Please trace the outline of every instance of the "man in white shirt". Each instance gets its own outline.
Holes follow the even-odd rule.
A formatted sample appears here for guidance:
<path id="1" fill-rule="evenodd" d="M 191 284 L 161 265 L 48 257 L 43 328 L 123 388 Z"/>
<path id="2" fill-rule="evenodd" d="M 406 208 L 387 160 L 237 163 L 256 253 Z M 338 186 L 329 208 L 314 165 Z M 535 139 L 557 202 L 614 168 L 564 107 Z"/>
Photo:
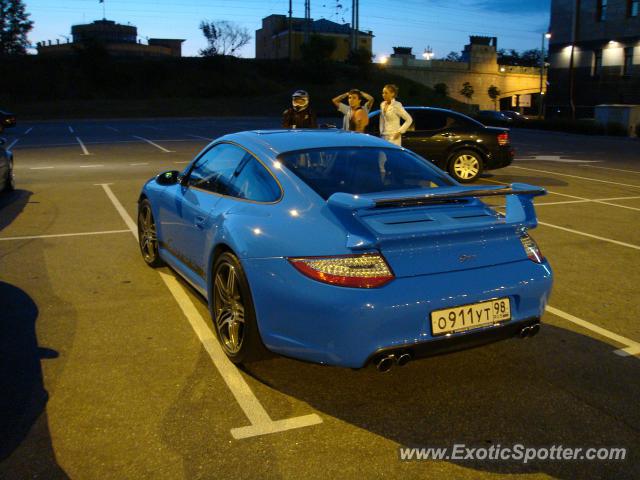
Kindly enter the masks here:
<path id="1" fill-rule="evenodd" d="M 364 132 L 365 129 L 369 122 L 368 118 L 368 114 L 374 102 L 374 98 L 366 92 L 357 89 L 353 89 L 348 92 L 339 95 L 332 99 L 332 102 L 340 112 L 344 115 L 343 124 L 343 129 L 359 132 Z M 341 102 L 348 97 L 348 106 Z M 366 100 L 365 105 L 362 105 L 363 100 Z"/>

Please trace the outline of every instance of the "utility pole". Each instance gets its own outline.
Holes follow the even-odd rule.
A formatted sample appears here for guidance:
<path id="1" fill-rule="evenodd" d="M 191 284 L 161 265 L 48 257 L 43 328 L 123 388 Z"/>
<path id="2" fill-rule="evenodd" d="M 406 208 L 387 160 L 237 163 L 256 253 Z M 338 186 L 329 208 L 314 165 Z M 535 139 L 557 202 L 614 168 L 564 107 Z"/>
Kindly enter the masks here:
<path id="1" fill-rule="evenodd" d="M 542 38 L 540 60 L 540 75 L 539 98 L 539 102 L 538 117 L 543 118 L 543 107 L 545 95 L 543 81 L 546 64 L 545 63 L 545 39 L 551 39 L 551 33 L 547 32 L 542 34 Z"/>
<path id="2" fill-rule="evenodd" d="M 289 0 L 288 23 L 288 60 L 290 61 L 294 60 L 292 58 L 293 47 L 292 42 L 292 0 Z"/>
<path id="3" fill-rule="evenodd" d="M 351 50 L 355 52 L 358 48 L 359 24 L 359 0 L 352 0 L 352 10 L 351 33 Z"/>
<path id="4" fill-rule="evenodd" d="M 569 97 L 571 109 L 571 117 L 574 121 L 576 118 L 576 110 L 574 96 L 575 70 L 574 65 L 575 49 L 579 34 L 580 18 L 580 12 L 581 0 L 575 0 L 572 34 L 572 40 L 570 56 L 569 73 Z"/>
<path id="5" fill-rule="evenodd" d="M 305 22 L 304 39 L 304 43 L 307 43 L 309 39 L 311 22 L 310 7 L 310 0 L 305 0 Z"/>

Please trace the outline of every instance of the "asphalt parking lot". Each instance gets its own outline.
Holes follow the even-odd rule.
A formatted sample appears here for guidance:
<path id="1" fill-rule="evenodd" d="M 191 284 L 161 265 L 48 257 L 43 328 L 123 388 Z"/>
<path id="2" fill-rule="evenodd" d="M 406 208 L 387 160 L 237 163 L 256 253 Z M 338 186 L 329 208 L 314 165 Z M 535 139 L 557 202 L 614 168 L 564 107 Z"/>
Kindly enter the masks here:
<path id="1" fill-rule="evenodd" d="M 383 375 L 372 368 L 353 370 L 319 366 L 278 357 L 235 370 L 216 347 L 205 301 L 167 269 L 151 270 L 141 260 L 135 237 L 136 201 L 143 182 L 160 171 L 182 168 L 208 141 L 226 132 L 278 126 L 278 118 L 237 119 L 126 120 L 23 123 L 3 134 L 14 151 L 17 191 L 0 197 L 0 351 L 5 357 L 0 364 L 0 478 L 138 479 L 143 478 L 469 478 L 640 478 L 640 295 L 640 140 L 514 130 L 511 135 L 518 157 L 512 166 L 483 175 L 482 184 L 521 182 L 547 187 L 549 194 L 536 200 L 540 226 L 531 233 L 551 262 L 555 275 L 554 291 L 538 337 L 509 340 L 480 348 L 413 362 Z M 625 460 L 536 460 L 532 461 L 464 459 L 401 461 L 399 447 L 451 447 L 462 444 L 477 449 L 524 447 L 626 448 Z"/>

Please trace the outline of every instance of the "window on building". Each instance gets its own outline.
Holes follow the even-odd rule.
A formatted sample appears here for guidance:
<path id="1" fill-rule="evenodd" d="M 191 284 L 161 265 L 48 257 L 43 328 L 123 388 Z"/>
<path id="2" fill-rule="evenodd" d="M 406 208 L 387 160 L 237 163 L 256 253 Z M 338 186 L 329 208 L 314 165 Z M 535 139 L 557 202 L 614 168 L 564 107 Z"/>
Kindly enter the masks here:
<path id="1" fill-rule="evenodd" d="M 638 17 L 640 6 L 640 0 L 627 0 L 627 16 L 630 17 Z"/>
<path id="2" fill-rule="evenodd" d="M 624 52 L 623 75 L 631 75 L 631 73 L 633 62 L 633 47 L 625 47 Z"/>
<path id="3" fill-rule="evenodd" d="M 597 21 L 601 22 L 606 20 L 607 6 L 607 4 L 608 0 L 597 0 L 596 19 Z"/>
<path id="4" fill-rule="evenodd" d="M 601 74 L 602 66 L 602 49 L 594 51 L 594 53 L 592 67 L 592 76 L 598 76 Z"/>

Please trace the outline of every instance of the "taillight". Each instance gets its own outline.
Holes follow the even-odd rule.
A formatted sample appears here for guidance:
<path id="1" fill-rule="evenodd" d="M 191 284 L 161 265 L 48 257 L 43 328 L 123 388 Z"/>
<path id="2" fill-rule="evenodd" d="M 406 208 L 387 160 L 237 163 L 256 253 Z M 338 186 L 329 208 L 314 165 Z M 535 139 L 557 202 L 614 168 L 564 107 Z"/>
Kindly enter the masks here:
<path id="1" fill-rule="evenodd" d="M 295 268 L 305 275 L 317 281 L 340 286 L 359 288 L 374 288 L 383 286 L 395 278 L 383 256 L 379 254 L 366 254 L 362 255 L 348 255 L 332 257 L 316 257 L 292 258 L 288 259 Z"/>
<path id="2" fill-rule="evenodd" d="M 509 144 L 509 136 L 508 132 L 506 132 L 498 134 L 497 139 L 499 145 L 501 146 L 505 146 Z"/>
<path id="3" fill-rule="evenodd" d="M 537 263 L 542 263 L 544 257 L 541 251 L 535 241 L 529 235 L 525 233 L 519 238 L 522 244 L 529 259 Z"/>

